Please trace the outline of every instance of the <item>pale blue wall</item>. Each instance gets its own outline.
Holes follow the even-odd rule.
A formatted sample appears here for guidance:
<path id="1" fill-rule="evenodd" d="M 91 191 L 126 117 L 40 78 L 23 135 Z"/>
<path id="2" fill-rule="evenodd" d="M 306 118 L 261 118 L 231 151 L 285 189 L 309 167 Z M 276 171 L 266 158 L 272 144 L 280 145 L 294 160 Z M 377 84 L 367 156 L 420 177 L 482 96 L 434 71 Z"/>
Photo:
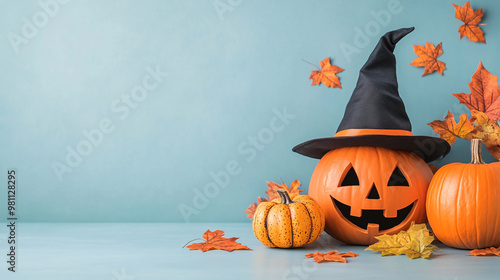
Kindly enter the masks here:
<path id="1" fill-rule="evenodd" d="M 450 93 L 468 92 L 467 83 L 481 60 L 491 73 L 500 74 L 498 52 L 500 41 L 500 4 L 496 1 L 473 1 L 473 7 L 485 9 L 484 26 L 487 44 L 472 43 L 466 38 L 460 40 L 457 32 L 460 21 L 454 18 L 454 9 L 450 1 L 403 1 L 393 8 L 390 21 L 377 23 L 373 14 L 387 9 L 389 1 L 285 1 L 228 0 L 212 1 L 74 1 L 49 7 L 52 17 L 47 17 L 38 1 L 0 1 L 0 74 L 1 80 L 0 107 L 0 170 L 16 167 L 19 175 L 19 217 L 25 221 L 185 221 L 178 210 L 179 205 L 193 206 L 194 195 L 215 181 L 210 173 L 228 172 L 229 183 L 200 206 L 199 213 L 190 216 L 190 221 L 249 221 L 243 211 L 266 190 L 266 180 L 290 182 L 298 178 L 306 187 L 317 161 L 291 152 L 292 147 L 306 140 L 333 135 L 343 115 L 345 106 L 356 83 L 359 70 L 381 35 L 387 31 L 403 27 L 415 26 L 416 30 L 401 41 L 396 48 L 400 92 L 417 135 L 435 135 L 426 123 L 444 117 L 448 109 L 457 115 L 467 111 Z M 443 43 L 444 54 L 439 58 L 448 66 L 443 75 L 434 74 L 421 78 L 424 69 L 407 65 L 416 57 L 411 46 L 427 42 Z M 300 59 L 317 64 L 328 56 L 345 71 L 339 74 L 343 90 L 310 85 L 309 74 L 315 68 Z M 153 89 L 138 97 L 144 100 L 128 105 L 121 98 L 140 86 L 148 75 L 148 67 L 170 75 L 146 81 Z M 356 30 L 372 26 L 373 33 L 355 55 L 345 55 L 339 46 L 349 44 L 355 46 Z M 454 161 L 469 161 L 468 141 L 458 140 L 448 158 L 434 163 L 440 165 Z M 71 164 L 59 180 L 53 168 L 55 162 L 66 165 L 67 147 L 88 152 L 81 160 L 70 156 Z M 83 132 L 99 130 L 101 121 L 105 132 L 88 151 Z M 230 9 L 218 15 L 213 3 L 225 3 Z M 249 144 L 259 133 L 267 143 Z M 0 192 L 0 201 L 6 201 L 5 182 Z M 276 116 L 284 111 L 290 116 L 283 121 Z M 32 23 L 35 19 L 40 27 L 35 30 L 24 19 Z M 454 1 L 461 6 L 465 0 Z"/>

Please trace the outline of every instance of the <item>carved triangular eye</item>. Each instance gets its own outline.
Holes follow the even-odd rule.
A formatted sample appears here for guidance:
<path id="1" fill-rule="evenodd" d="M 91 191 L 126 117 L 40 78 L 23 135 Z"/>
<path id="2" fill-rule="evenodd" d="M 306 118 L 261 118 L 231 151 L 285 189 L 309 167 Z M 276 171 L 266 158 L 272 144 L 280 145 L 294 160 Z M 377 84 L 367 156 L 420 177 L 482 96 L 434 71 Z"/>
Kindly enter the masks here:
<path id="1" fill-rule="evenodd" d="M 355 171 L 353 167 L 351 166 L 349 170 L 342 181 L 341 185 L 340 185 L 341 187 L 346 186 L 359 186 L 359 181 L 358 176 Z"/>
<path id="2" fill-rule="evenodd" d="M 409 188 L 409 184 L 404 175 L 398 167 L 396 165 L 396 167 L 391 176 L 389 179 L 387 186 L 408 186 Z"/>

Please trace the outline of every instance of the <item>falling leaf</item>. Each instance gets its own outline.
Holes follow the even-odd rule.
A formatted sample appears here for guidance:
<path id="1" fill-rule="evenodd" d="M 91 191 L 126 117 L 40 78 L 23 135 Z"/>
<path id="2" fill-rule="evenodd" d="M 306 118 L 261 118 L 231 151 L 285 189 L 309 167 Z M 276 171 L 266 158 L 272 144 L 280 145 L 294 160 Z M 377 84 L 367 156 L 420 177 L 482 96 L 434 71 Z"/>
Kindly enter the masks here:
<path id="1" fill-rule="evenodd" d="M 186 246 L 191 250 L 200 250 L 204 252 L 212 250 L 224 250 L 230 252 L 234 250 L 253 250 L 235 241 L 239 238 L 234 237 L 230 238 L 224 238 L 224 231 L 218 230 L 212 232 L 208 230 L 201 236 L 207 241 L 200 243 L 194 243 L 190 245 Z"/>
<path id="2" fill-rule="evenodd" d="M 451 145 L 456 141 L 456 137 L 463 138 L 472 131 L 474 130 L 474 128 L 468 119 L 466 112 L 460 116 L 460 120 L 457 124 L 455 121 L 454 116 L 450 111 L 444 119 L 444 121 L 436 120 L 428 124 L 433 128 L 434 132 L 438 133 L 440 138 L 444 139 Z"/>
<path id="3" fill-rule="evenodd" d="M 345 70 L 335 65 L 331 65 L 329 56 L 320 62 L 321 70 L 315 71 L 311 71 L 311 74 L 309 78 L 313 80 L 311 85 L 318 85 L 322 83 L 327 87 L 335 87 L 342 88 L 339 79 L 335 74 Z"/>
<path id="4" fill-rule="evenodd" d="M 497 81 L 497 76 L 491 74 L 486 70 L 481 61 L 476 71 L 472 77 L 472 81 L 468 85 L 471 91 L 471 94 L 459 93 L 453 94 L 460 102 L 468 107 L 470 111 L 475 110 L 486 113 L 489 118 L 493 120 L 500 120 L 500 88 Z"/>
<path id="5" fill-rule="evenodd" d="M 470 2 L 466 2 L 463 7 L 452 4 L 455 8 L 455 17 L 460 20 L 464 22 L 464 24 L 460 26 L 458 31 L 461 39 L 465 36 L 469 38 L 470 41 L 476 42 L 480 42 L 485 43 L 485 40 L 483 35 L 483 31 L 477 26 L 481 20 L 483 15 L 482 8 L 475 11 L 471 8 Z"/>
<path id="6" fill-rule="evenodd" d="M 338 254 L 338 250 L 334 250 L 327 253 L 321 253 L 319 252 L 306 254 L 305 257 L 310 258 L 311 258 L 318 263 L 329 262 L 340 262 L 345 263 L 347 262 L 346 258 L 349 257 L 356 257 L 359 255 L 358 254 L 351 252 Z"/>
<path id="7" fill-rule="evenodd" d="M 252 203 L 245 211 L 246 215 L 247 213 L 248 218 L 253 219 L 254 214 L 257 207 L 261 202 L 266 202 L 268 201 L 267 198 L 264 198 L 258 197 L 257 201 L 259 202 L 255 203 Z"/>
<path id="8" fill-rule="evenodd" d="M 479 111 L 473 110 L 471 112 L 472 116 L 470 120 L 474 127 L 473 131 L 465 136 L 465 139 L 470 140 L 474 138 L 482 139 L 482 141 L 486 148 L 496 159 L 500 160 L 500 128 L 497 122 L 488 118 L 487 114 Z"/>
<path id="9" fill-rule="evenodd" d="M 493 247 L 489 247 L 491 248 L 479 249 L 475 249 L 470 251 L 469 254 L 473 256 L 500 256 L 500 247 L 497 248 Z"/>
<path id="10" fill-rule="evenodd" d="M 418 67 L 425 67 L 422 77 L 435 71 L 438 71 L 439 75 L 443 75 L 443 71 L 446 69 L 445 65 L 446 64 L 436 59 L 443 53 L 442 47 L 442 43 L 438 44 L 435 48 L 433 44 L 426 42 L 426 46 L 418 45 L 413 45 L 414 52 L 419 56 L 409 64 Z"/>
<path id="11" fill-rule="evenodd" d="M 431 245 L 435 236 L 431 236 L 425 224 L 414 224 L 413 221 L 410 227 L 407 231 L 401 231 L 397 234 L 393 235 L 389 235 L 385 234 L 380 236 L 374 237 L 379 241 L 364 250 L 371 250 L 375 252 L 382 252 L 381 256 L 388 256 L 404 254 L 411 259 L 422 257 L 423 258 L 429 258 L 432 252 L 438 248 L 434 245 Z"/>

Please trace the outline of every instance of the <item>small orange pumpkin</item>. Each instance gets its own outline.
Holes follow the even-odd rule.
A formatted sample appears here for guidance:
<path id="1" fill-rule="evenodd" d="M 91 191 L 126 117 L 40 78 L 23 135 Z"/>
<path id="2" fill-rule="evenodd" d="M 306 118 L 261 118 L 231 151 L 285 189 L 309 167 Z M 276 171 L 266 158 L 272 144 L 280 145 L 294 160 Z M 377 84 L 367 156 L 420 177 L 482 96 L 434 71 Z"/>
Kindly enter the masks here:
<path id="1" fill-rule="evenodd" d="M 253 230 L 256 237 L 265 245 L 269 247 L 277 247 L 282 248 L 299 247 L 307 245 L 313 242 L 319 238 L 324 230 L 325 223 L 323 214 L 318 204 L 310 197 L 306 195 L 292 195 L 293 201 L 286 190 L 276 190 L 280 196 L 280 199 L 276 199 L 270 202 L 263 202 L 259 204 L 255 212 L 253 220 Z"/>
<path id="2" fill-rule="evenodd" d="M 427 188 L 432 176 L 432 172 L 426 163 L 414 153 L 377 147 L 345 147 L 333 150 L 324 155 L 316 167 L 311 178 L 309 189 L 309 195 L 316 200 L 324 212 L 326 222 L 325 231 L 333 237 L 348 244 L 368 245 L 376 242 L 375 236 L 383 234 L 395 234 L 402 230 L 408 229 L 412 221 L 416 223 L 426 223 L 425 204 Z"/>
<path id="3" fill-rule="evenodd" d="M 485 164 L 482 158 L 480 139 L 472 139 L 471 144 L 472 161 L 468 164 L 462 163 L 451 163 L 440 168 L 434 176 L 430 184 L 427 196 L 427 210 L 428 220 L 436 237 L 447 246 L 465 249 L 473 249 L 500 246 L 500 162 Z"/>

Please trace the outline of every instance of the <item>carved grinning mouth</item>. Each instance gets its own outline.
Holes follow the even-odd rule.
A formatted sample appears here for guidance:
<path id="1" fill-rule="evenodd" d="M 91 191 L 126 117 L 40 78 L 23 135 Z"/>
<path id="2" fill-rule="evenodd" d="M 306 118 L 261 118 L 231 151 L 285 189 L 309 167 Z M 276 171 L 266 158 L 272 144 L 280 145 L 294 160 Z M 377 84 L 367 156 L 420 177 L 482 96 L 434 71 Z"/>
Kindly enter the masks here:
<path id="1" fill-rule="evenodd" d="M 351 206 L 342 203 L 330 196 L 334 205 L 340 212 L 345 218 L 353 224 L 361 228 L 366 230 L 369 224 L 379 224 L 379 231 L 387 230 L 396 226 L 402 223 L 409 214 L 413 208 L 416 201 L 412 202 L 411 204 L 404 208 L 397 210 L 397 217 L 391 218 L 386 218 L 384 215 L 384 210 L 362 210 L 362 213 L 360 217 L 350 216 Z"/>

